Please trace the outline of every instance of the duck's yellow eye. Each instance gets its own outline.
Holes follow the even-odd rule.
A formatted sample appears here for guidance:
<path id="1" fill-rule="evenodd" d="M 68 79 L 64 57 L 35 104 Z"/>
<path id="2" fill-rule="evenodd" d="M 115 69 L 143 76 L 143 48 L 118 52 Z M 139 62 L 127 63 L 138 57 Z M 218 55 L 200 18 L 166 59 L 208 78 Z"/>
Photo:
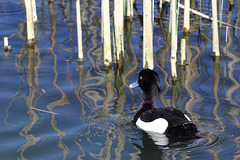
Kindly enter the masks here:
<path id="1" fill-rule="evenodd" d="M 142 79 L 142 76 L 140 76 L 139 79 Z"/>

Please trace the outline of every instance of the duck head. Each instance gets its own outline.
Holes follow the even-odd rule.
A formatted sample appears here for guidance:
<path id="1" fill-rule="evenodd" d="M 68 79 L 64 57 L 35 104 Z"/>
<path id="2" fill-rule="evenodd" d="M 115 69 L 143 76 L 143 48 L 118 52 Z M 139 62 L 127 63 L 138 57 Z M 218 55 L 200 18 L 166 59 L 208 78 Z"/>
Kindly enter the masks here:
<path id="1" fill-rule="evenodd" d="M 161 86 L 159 77 L 158 76 L 157 72 L 154 71 L 149 69 L 144 69 L 139 73 L 138 80 L 138 86 L 142 89 L 143 93 L 143 101 L 146 103 L 153 103 L 158 95 L 158 94 L 161 90 Z M 130 86 L 131 88 L 131 85 Z M 135 85 L 134 86 L 135 88 Z"/>

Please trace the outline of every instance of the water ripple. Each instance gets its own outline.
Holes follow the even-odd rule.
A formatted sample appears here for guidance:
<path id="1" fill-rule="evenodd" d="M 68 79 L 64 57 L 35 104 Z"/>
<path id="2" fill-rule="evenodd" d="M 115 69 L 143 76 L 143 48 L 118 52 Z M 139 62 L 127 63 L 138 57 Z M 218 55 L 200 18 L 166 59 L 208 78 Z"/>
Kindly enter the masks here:
<path id="1" fill-rule="evenodd" d="M 194 140 L 192 144 L 189 146 L 183 149 L 183 150 L 187 150 L 191 149 L 192 151 L 196 151 L 207 150 L 215 147 L 220 145 L 225 141 L 224 137 L 220 134 L 216 133 L 208 132 L 201 131 L 200 135 L 203 137 L 197 140 Z"/>

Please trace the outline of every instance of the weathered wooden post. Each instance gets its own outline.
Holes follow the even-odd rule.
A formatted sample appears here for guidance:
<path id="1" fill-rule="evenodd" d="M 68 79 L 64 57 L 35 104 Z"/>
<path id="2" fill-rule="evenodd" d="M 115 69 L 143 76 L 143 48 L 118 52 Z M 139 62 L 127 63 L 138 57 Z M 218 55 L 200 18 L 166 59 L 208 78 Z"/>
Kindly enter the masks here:
<path id="1" fill-rule="evenodd" d="M 185 33 L 189 33 L 190 27 L 190 0 L 185 0 L 184 3 L 185 7 L 184 8 L 184 16 L 183 31 Z"/>
<path id="2" fill-rule="evenodd" d="M 177 80 L 177 72 L 176 68 L 177 56 L 176 58 L 177 50 L 177 0 L 171 0 L 171 70 L 172 80 L 175 81 Z"/>
<path id="3" fill-rule="evenodd" d="M 126 0 L 126 16 L 130 18 L 131 20 L 133 17 L 133 0 Z"/>
<path id="4" fill-rule="evenodd" d="M 77 31 L 78 47 L 78 58 L 81 63 L 83 61 L 83 57 L 82 44 L 82 35 L 81 22 L 80 7 L 80 0 L 76 0 L 76 9 L 77 25 Z"/>
<path id="5" fill-rule="evenodd" d="M 124 11 L 123 0 L 114 0 L 114 36 L 115 50 L 114 57 L 115 63 L 121 63 L 123 62 L 124 52 Z"/>
<path id="6" fill-rule="evenodd" d="M 213 19 L 212 23 L 213 37 L 213 54 L 214 56 L 218 56 L 220 55 L 219 52 L 219 43 L 218 30 L 218 26 L 217 11 L 217 0 L 212 0 L 212 13 Z"/>
<path id="7" fill-rule="evenodd" d="M 9 46 L 8 39 L 8 37 L 4 37 L 3 40 L 4 38 L 4 48 L 5 52 L 9 52 L 7 51 L 11 52 L 12 48 L 13 47 Z"/>
<path id="8" fill-rule="evenodd" d="M 220 30 L 222 27 L 222 19 L 223 5 L 223 0 L 220 0 L 219 4 L 220 2 L 219 9 L 219 18 L 220 16 L 219 24 Z"/>
<path id="9" fill-rule="evenodd" d="M 27 25 L 27 34 L 29 45 L 32 45 L 35 41 L 34 27 L 33 14 L 33 9 L 32 0 L 25 0 L 26 13 Z"/>
<path id="10" fill-rule="evenodd" d="M 38 21 L 36 8 L 36 4 L 35 0 L 31 0 L 32 9 L 33 15 L 33 22 L 36 23 Z"/>
<path id="11" fill-rule="evenodd" d="M 159 12 L 161 12 L 162 8 L 162 2 L 163 4 L 162 0 L 159 0 L 159 7 L 158 5 L 159 9 Z"/>
<path id="12" fill-rule="evenodd" d="M 111 66 L 112 61 L 111 48 L 111 43 L 110 28 L 110 24 L 109 7 L 109 0 L 102 0 L 101 3 L 101 15 L 102 21 L 101 19 L 102 27 L 102 42 L 103 46 L 104 60 L 104 65 L 107 67 Z"/>
<path id="13" fill-rule="evenodd" d="M 8 37 L 4 37 L 3 40 L 4 38 L 4 49 L 5 51 L 8 50 Z"/>
<path id="14" fill-rule="evenodd" d="M 181 58 L 180 63 L 181 65 L 185 65 L 186 57 L 186 39 L 185 38 L 181 38 Z"/>
<path id="15" fill-rule="evenodd" d="M 153 59 L 153 36 L 152 15 L 152 0 L 143 0 L 143 68 L 147 68 L 152 69 L 154 68 Z"/>

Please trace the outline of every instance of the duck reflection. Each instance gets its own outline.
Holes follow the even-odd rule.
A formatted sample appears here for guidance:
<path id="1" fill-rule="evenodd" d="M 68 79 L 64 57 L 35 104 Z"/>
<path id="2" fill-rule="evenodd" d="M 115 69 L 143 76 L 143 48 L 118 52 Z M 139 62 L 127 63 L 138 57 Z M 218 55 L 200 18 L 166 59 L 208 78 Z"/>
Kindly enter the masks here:
<path id="1" fill-rule="evenodd" d="M 160 147 L 154 143 L 153 139 L 149 137 L 149 135 L 145 132 L 143 130 L 142 135 L 143 135 L 142 142 L 142 146 L 138 144 L 134 143 L 133 144 L 136 148 L 140 150 L 140 155 L 138 155 L 142 158 L 140 159 L 161 159 L 161 158 L 163 155 L 161 147 Z"/>

